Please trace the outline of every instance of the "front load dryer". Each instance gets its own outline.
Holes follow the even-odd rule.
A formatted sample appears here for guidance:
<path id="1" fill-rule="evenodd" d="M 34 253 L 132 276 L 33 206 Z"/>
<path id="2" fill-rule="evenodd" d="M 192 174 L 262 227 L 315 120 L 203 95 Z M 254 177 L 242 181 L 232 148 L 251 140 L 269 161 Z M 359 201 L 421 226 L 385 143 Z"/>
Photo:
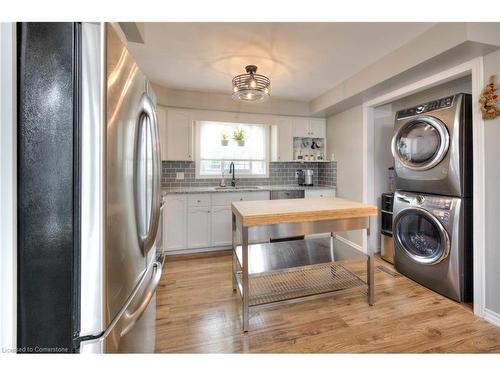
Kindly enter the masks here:
<path id="1" fill-rule="evenodd" d="M 472 128 L 471 95 L 467 94 L 457 94 L 396 112 L 394 132 L 391 147 L 395 162 L 396 188 L 398 190 L 464 197 L 472 197 Z"/>

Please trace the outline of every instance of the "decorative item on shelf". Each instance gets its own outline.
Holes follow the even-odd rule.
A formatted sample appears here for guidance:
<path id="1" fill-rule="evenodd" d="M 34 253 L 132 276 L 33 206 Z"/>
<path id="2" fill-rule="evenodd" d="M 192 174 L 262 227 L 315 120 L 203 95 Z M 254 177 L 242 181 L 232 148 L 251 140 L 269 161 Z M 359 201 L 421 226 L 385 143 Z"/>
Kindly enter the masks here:
<path id="1" fill-rule="evenodd" d="M 234 77 L 232 81 L 233 90 L 232 99 L 248 102 L 261 102 L 267 100 L 270 95 L 270 82 L 269 78 L 263 75 L 257 74 L 257 66 L 253 65 L 249 65 L 245 67 L 246 73 Z"/>
<path id="2" fill-rule="evenodd" d="M 496 76 L 492 75 L 490 78 L 489 83 L 485 88 L 481 94 L 479 100 L 480 105 L 481 103 L 481 110 L 483 119 L 493 119 L 497 116 L 500 116 L 500 109 L 497 105 L 497 101 L 500 100 L 499 95 L 495 93 L 498 89 L 498 86 L 496 84 Z"/>
<path id="3" fill-rule="evenodd" d="M 221 145 L 224 146 L 228 146 L 229 140 L 228 135 L 225 133 L 221 133 Z"/>
<path id="4" fill-rule="evenodd" d="M 245 137 L 244 130 L 242 129 L 238 129 L 233 132 L 233 140 L 235 140 L 240 147 L 244 146 L 245 144 Z"/>

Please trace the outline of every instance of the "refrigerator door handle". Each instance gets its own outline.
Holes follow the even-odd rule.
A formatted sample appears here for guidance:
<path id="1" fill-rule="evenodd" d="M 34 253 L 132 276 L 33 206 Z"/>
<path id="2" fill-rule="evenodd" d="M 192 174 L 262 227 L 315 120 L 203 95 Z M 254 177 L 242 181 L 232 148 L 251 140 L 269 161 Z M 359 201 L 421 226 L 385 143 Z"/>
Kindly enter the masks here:
<path id="1" fill-rule="evenodd" d="M 161 165 L 160 156 L 160 147 L 156 113 L 153 102 L 145 92 L 140 101 L 140 111 L 138 115 L 137 128 L 137 139 L 139 143 L 141 139 L 140 136 L 142 128 L 146 123 L 150 128 L 151 135 L 151 148 L 153 157 L 152 185 L 151 210 L 149 220 L 149 227 L 146 223 L 146 228 L 142 228 L 142 224 L 141 218 L 137 218 L 137 222 L 140 242 L 144 255 L 153 247 L 156 237 L 159 223 L 161 199 L 160 182 Z M 138 152 L 139 146 L 136 144 L 135 168 L 134 172 L 136 176 L 134 179 L 136 186 L 134 187 L 136 212 L 142 212 L 142 206 L 146 203 L 141 201 L 139 194 L 140 189 L 139 185 L 142 181 L 137 174 L 139 169 L 138 162 L 139 164 Z"/>
<path id="2" fill-rule="evenodd" d="M 132 303 L 133 306 L 137 306 L 134 311 L 125 310 L 123 317 L 125 319 L 124 326 L 121 330 L 120 336 L 124 336 L 133 328 L 135 324 L 141 317 L 144 312 L 147 308 L 151 300 L 155 293 L 160 281 L 162 272 L 162 265 L 158 262 L 154 262 L 153 265 L 154 269 L 151 278 L 150 282 L 145 291 L 142 295 L 140 303 L 137 305 Z"/>

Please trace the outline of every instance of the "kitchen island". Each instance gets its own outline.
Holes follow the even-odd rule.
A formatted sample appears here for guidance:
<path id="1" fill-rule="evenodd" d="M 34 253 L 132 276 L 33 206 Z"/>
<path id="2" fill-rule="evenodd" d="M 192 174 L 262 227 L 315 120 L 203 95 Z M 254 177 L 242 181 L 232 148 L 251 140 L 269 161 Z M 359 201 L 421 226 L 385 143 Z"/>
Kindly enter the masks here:
<path id="1" fill-rule="evenodd" d="M 250 309 L 327 295 L 355 287 L 367 288 L 368 302 L 371 306 L 374 301 L 373 264 L 373 255 L 370 248 L 367 255 L 355 249 L 336 249 L 333 244 L 334 233 L 355 230 L 369 230 L 371 216 L 376 216 L 378 211 L 375 206 L 338 198 L 315 198 L 311 199 L 292 199 L 269 201 L 245 201 L 232 203 L 232 221 L 233 265 L 232 270 L 233 290 L 239 290 L 242 298 L 242 309 L 243 331 L 249 331 Z M 366 260 L 367 266 L 366 282 L 343 265 L 348 260 Z M 266 237 L 275 239 L 301 236 L 306 234 L 305 238 L 292 241 L 265 243 L 255 243 L 254 239 Z M 328 233 L 329 237 L 317 238 L 310 235 Z"/>

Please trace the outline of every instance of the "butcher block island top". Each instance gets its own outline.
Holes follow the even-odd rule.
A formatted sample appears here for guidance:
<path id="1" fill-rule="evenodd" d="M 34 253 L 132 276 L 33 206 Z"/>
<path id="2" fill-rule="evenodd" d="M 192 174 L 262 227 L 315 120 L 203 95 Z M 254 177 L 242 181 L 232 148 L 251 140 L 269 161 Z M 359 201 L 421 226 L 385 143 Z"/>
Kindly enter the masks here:
<path id="1" fill-rule="evenodd" d="M 261 201 L 240 201 L 232 203 L 233 290 L 238 291 L 242 299 L 242 321 L 243 331 L 248 331 L 250 326 L 250 310 L 264 306 L 325 296 L 355 288 L 367 288 L 368 305 L 373 305 L 374 298 L 373 277 L 373 254 L 370 248 L 366 253 L 352 247 L 345 249 L 339 248 L 335 240 L 334 232 L 338 231 L 365 230 L 369 228 L 371 216 L 376 216 L 379 210 L 375 206 L 338 198 L 307 198 L 297 199 Z M 346 262 L 359 260 L 366 261 L 366 276 L 357 274 L 350 270 Z M 319 238 L 304 236 L 320 234 Z M 298 237 L 298 240 L 285 240 Z"/>
<path id="2" fill-rule="evenodd" d="M 378 207 L 371 205 L 339 198 L 306 198 L 304 199 L 296 199 L 261 201 L 240 201 L 232 203 L 232 211 L 238 219 L 238 220 L 244 227 L 253 226 L 314 221 L 359 218 L 378 215 Z"/>

